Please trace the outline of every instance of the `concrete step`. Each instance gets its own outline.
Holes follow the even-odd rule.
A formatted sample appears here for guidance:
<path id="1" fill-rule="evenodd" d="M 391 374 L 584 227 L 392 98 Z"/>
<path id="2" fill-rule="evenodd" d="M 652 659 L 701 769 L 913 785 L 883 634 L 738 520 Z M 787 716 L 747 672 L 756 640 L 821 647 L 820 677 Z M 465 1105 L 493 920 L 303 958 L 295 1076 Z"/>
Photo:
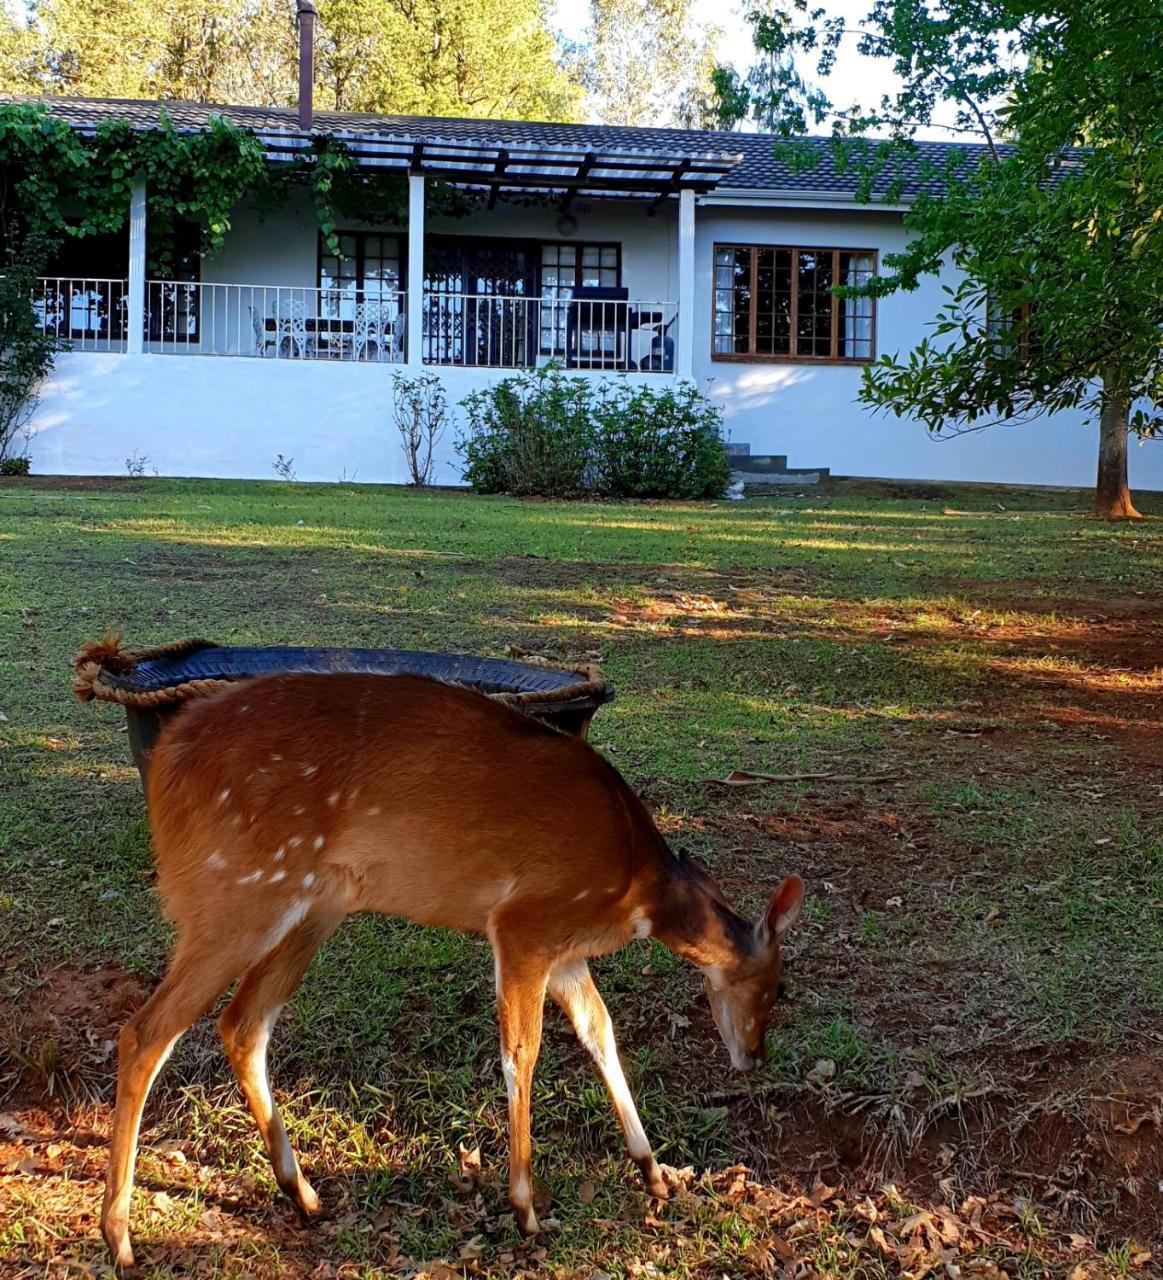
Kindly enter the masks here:
<path id="1" fill-rule="evenodd" d="M 783 455 L 750 455 L 731 459 L 732 469 L 750 474 L 774 474 L 781 473 L 787 470 L 787 457 Z"/>

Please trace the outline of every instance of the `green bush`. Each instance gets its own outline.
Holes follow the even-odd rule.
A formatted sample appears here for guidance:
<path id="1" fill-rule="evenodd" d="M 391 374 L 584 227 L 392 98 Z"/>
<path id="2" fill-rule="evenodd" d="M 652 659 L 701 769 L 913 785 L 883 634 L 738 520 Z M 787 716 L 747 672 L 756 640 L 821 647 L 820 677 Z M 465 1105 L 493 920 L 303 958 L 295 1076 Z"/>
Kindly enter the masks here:
<path id="1" fill-rule="evenodd" d="M 461 401 L 468 422 L 456 445 L 464 460 L 463 477 L 479 492 L 571 498 L 575 497 L 706 498 L 721 496 L 729 480 L 729 465 L 723 444 L 720 413 L 691 383 L 657 388 L 624 380 L 599 382 L 566 374 L 559 365 L 552 364 L 505 379 Z"/>
<path id="2" fill-rule="evenodd" d="M 702 499 L 722 496 L 730 480 L 730 468 L 722 437 L 721 414 L 690 382 L 656 389 L 648 385 L 622 382 L 602 385 L 596 398 L 595 413 L 597 432 L 597 488 L 603 495 L 618 498 L 655 498 Z"/>
<path id="3" fill-rule="evenodd" d="M 594 448 L 594 435 L 590 388 L 582 379 L 567 377 L 557 364 L 516 375 L 466 398 L 461 404 L 468 417 L 468 431 L 459 438 L 456 447 L 465 459 L 464 478 L 480 492 L 572 498 L 589 492 Z"/>
<path id="4" fill-rule="evenodd" d="M 0 459 L 0 476 L 27 476 L 30 472 L 30 458 L 25 455 L 17 456 L 13 455 Z"/>

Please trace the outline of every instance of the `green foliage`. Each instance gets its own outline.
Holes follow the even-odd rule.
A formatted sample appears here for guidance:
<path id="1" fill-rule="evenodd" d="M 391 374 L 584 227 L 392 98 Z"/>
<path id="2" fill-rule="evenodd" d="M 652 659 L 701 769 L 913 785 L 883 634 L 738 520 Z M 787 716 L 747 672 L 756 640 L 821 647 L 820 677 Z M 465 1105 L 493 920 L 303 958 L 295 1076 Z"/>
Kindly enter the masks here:
<path id="1" fill-rule="evenodd" d="M 0 474 L 28 474 L 27 425 L 39 401 L 38 388 L 52 365 L 55 341 L 45 333 L 31 305 L 36 278 L 39 273 L 46 243 L 40 236 L 23 242 L 19 253 L 13 256 L 0 274 Z"/>
<path id="2" fill-rule="evenodd" d="M 721 414 L 690 382 L 656 389 L 647 384 L 622 381 L 602 386 L 595 397 L 594 412 L 596 431 L 597 492 L 613 498 L 663 498 L 702 499 L 721 497 L 730 480 L 730 466 L 723 444 Z"/>
<path id="3" fill-rule="evenodd" d="M 479 492 L 572 498 L 584 496 L 699 499 L 721 496 L 729 480 L 729 464 L 723 447 L 720 414 L 692 384 L 657 389 L 625 380 L 598 382 L 566 374 L 558 365 L 553 364 L 506 379 L 463 400 L 469 425 L 456 444 L 465 461 L 463 476 Z"/>
<path id="4" fill-rule="evenodd" d="M 181 221 L 194 221 L 201 230 L 201 252 L 207 256 L 220 249 L 231 226 L 232 212 L 247 198 L 263 213 L 280 205 L 292 189 L 308 186 L 321 229 L 333 253 L 337 251 L 335 228 L 342 219 L 366 222 L 400 222 L 407 210 L 407 180 L 398 174 L 358 169 L 343 141 L 317 136 L 307 159 L 275 168 L 266 162 L 263 144 L 255 134 L 215 116 L 203 132 L 180 133 L 164 113 L 159 128 L 142 131 L 121 120 L 101 126 L 92 137 L 83 136 L 38 104 L 0 104 L 0 247 L 12 252 L 23 227 L 37 227 L 42 237 L 86 236 L 118 231 L 126 222 L 133 183 L 140 175 L 146 182 L 152 272 L 165 277 L 173 266 L 174 229 Z M 473 207 L 473 199 L 445 184 L 431 184 L 427 201 L 431 212 L 460 217 Z"/>
<path id="5" fill-rule="evenodd" d="M 712 78 L 714 70 L 713 50 L 720 30 L 699 25 L 693 17 L 691 0 L 590 0 L 589 44 L 582 59 L 582 76 L 591 94 L 594 114 L 604 123 L 619 125 L 667 124 L 687 128 L 711 128 L 717 125 Z"/>
<path id="6" fill-rule="evenodd" d="M 123 0 L 109 6 L 86 0 L 36 0 L 29 19 L 0 25 L 0 91 L 293 106 L 297 95 L 297 43 L 293 5 L 283 0 Z M 321 0 L 316 43 L 316 103 L 331 110 L 559 120 L 579 118 L 580 93 L 559 58 L 546 6 L 539 0 L 418 0 Z"/>
<path id="7" fill-rule="evenodd" d="M 592 484 L 595 435 L 592 407 L 592 386 L 585 379 L 567 376 L 558 364 L 552 364 L 516 375 L 469 396 L 460 403 L 468 418 L 468 428 L 456 444 L 465 461 L 463 476 L 479 492 L 553 496 L 567 498 L 583 496 Z"/>
<path id="8" fill-rule="evenodd" d="M 836 111 L 821 90 L 808 90 L 796 58 L 814 54 L 820 75 L 830 72 L 845 24 L 796 0 L 779 16 L 754 18 L 757 51 L 772 75 L 744 107 L 786 134 L 831 118 L 836 158 L 852 172 L 860 198 L 898 196 L 902 159 L 915 157 L 915 131 L 951 114 L 960 130 L 977 136 L 982 149 L 959 169 L 943 172 L 943 194 L 917 197 L 904 218 L 911 237 L 903 253 L 884 255 L 881 274 L 865 290 L 875 297 L 910 289 L 951 261 L 963 274 L 936 318 L 933 333 L 906 355 L 888 354 L 866 371 L 860 399 L 871 406 L 918 418 L 933 432 L 953 432 L 1078 407 L 1102 425 L 1098 508 L 1102 514 L 1134 514 L 1126 490 L 1125 437 L 1128 429 L 1143 437 L 1163 435 L 1163 290 L 1163 44 L 1143 38 L 1159 26 L 1156 0 L 1073 0 L 1053 5 L 1014 0 L 875 0 L 859 34 L 861 52 L 891 60 L 902 87 L 875 110 Z M 878 143 L 852 137 L 872 127 L 889 137 Z M 820 154 L 800 147 L 799 161 Z"/>

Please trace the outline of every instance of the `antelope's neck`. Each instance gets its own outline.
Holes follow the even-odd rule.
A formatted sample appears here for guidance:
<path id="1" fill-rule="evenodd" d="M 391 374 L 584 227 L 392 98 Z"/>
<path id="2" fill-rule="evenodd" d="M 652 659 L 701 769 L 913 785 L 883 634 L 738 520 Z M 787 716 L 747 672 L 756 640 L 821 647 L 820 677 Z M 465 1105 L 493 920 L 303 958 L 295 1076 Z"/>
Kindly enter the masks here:
<path id="1" fill-rule="evenodd" d="M 661 878 L 652 923 L 652 935 L 664 945 L 706 973 L 732 970 L 749 954 L 753 927 L 712 893 L 703 883 L 677 870 Z"/>

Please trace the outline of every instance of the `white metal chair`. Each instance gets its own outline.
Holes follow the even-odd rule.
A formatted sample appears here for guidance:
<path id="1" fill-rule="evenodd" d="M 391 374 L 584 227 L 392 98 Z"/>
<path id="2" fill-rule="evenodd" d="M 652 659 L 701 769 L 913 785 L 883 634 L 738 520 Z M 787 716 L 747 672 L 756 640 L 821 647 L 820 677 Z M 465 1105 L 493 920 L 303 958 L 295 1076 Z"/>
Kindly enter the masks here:
<path id="1" fill-rule="evenodd" d="M 311 354 L 310 343 L 306 322 L 306 307 L 302 298 L 283 299 L 276 299 L 275 314 L 277 341 L 277 353 L 281 356 L 285 355 L 304 359 Z"/>
<path id="2" fill-rule="evenodd" d="M 354 316 L 352 350 L 353 358 L 358 360 L 390 358 L 392 323 L 386 305 L 375 302 L 362 302 L 356 305 Z M 374 355 L 368 353 L 374 347 Z"/>
<path id="3" fill-rule="evenodd" d="M 257 356 L 267 356 L 275 344 L 274 337 L 268 331 L 266 327 L 266 317 L 262 308 L 251 306 L 250 310 L 253 334 L 253 354 Z"/>

